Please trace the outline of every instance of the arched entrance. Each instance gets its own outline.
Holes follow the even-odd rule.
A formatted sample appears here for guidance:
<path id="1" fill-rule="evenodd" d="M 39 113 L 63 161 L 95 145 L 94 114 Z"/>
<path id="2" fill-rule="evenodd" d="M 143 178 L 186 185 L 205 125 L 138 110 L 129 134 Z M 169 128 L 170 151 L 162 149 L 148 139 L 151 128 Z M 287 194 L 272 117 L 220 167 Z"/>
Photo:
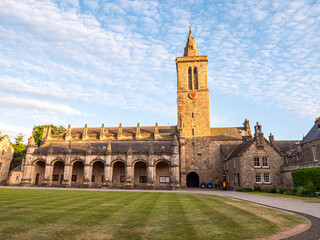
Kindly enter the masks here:
<path id="1" fill-rule="evenodd" d="M 40 186 L 44 178 L 45 174 L 45 167 L 46 165 L 44 161 L 38 161 L 35 163 L 34 174 L 34 184 L 38 186 L 39 184 Z"/>
<path id="2" fill-rule="evenodd" d="M 147 164 L 145 162 L 139 161 L 140 162 L 136 162 L 134 166 L 134 185 L 137 186 L 142 186 L 146 185 L 147 181 Z"/>
<path id="3" fill-rule="evenodd" d="M 123 162 L 119 161 L 118 161 L 113 164 L 113 185 L 124 185 L 125 183 L 125 164 Z"/>
<path id="4" fill-rule="evenodd" d="M 56 161 L 58 162 L 55 162 L 53 167 L 52 184 L 54 186 L 58 186 L 62 184 L 64 171 L 64 162 L 60 161 Z"/>
<path id="5" fill-rule="evenodd" d="M 104 163 L 101 161 L 97 161 L 93 163 L 92 170 L 91 186 L 101 186 L 103 182 L 104 174 Z"/>
<path id="6" fill-rule="evenodd" d="M 199 188 L 199 176 L 198 174 L 194 172 L 190 172 L 187 176 L 187 187 L 190 188 Z"/>
<path id="7" fill-rule="evenodd" d="M 71 186 L 81 186 L 83 182 L 84 174 L 84 163 L 80 161 L 77 161 L 73 163 L 72 172 L 71 182 Z"/>
<path id="8" fill-rule="evenodd" d="M 169 186 L 170 184 L 170 167 L 168 163 L 163 161 L 161 161 L 156 164 L 156 185 L 159 186 Z"/>

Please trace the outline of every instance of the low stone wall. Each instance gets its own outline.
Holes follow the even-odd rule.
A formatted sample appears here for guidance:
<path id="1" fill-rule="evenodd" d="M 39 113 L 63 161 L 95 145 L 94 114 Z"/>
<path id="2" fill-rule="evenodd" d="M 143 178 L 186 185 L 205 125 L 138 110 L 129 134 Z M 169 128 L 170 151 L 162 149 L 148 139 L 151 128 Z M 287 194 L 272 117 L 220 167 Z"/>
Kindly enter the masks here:
<path id="1" fill-rule="evenodd" d="M 281 187 L 290 188 L 294 188 L 293 180 L 292 177 L 291 172 L 296 169 L 300 169 L 311 168 L 320 167 L 320 162 L 307 162 L 305 163 L 299 163 L 287 165 L 281 167 Z"/>

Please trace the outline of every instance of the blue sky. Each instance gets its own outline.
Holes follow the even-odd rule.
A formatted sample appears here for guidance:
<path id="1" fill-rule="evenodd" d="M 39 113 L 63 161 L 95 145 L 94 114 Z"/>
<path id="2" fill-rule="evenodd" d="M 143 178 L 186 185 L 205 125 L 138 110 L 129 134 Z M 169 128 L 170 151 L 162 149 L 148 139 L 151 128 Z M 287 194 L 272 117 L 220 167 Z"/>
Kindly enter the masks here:
<path id="1" fill-rule="evenodd" d="M 208 55 L 208 75 L 210 99 L 211 127 L 241 126 L 245 118 L 249 118 L 252 129 L 257 121 L 261 124 L 266 137 L 271 131 L 277 139 L 301 139 L 313 125 L 315 118 L 320 116 L 320 1 L 289 1 L 285 0 L 265 1 L 190 1 L 130 1 L 68 0 L 62 1 L 0 0 L 0 131 L 12 138 L 20 131 L 29 136 L 34 125 L 51 124 L 80 127 L 87 123 L 89 127 L 100 126 L 117 126 L 121 122 L 123 126 L 148 125 L 176 125 L 176 74 L 175 57 L 183 55 L 188 33 L 189 19 L 192 23 L 193 34 L 201 55 Z"/>

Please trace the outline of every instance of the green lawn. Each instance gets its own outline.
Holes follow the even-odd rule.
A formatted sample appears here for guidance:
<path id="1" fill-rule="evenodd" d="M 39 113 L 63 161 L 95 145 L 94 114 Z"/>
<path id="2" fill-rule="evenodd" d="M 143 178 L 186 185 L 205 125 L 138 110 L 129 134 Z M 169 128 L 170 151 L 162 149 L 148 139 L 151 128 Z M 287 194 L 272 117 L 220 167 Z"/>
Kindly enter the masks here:
<path id="1" fill-rule="evenodd" d="M 304 219 L 292 214 L 239 201 L 215 196 L 205 195 L 170 193 L 81 191 L 62 190 L 26 189 L 0 189 L 0 239 L 143 239 L 244 239 L 259 238 L 292 228 L 296 225 L 304 223 Z"/>
<path id="2" fill-rule="evenodd" d="M 274 197 L 288 199 L 300 201 L 304 202 L 315 203 L 320 203 L 320 198 L 314 197 L 304 197 L 293 195 L 287 195 L 276 193 L 257 192 L 256 192 L 247 192 L 245 193 L 261 195 L 269 197 Z"/>

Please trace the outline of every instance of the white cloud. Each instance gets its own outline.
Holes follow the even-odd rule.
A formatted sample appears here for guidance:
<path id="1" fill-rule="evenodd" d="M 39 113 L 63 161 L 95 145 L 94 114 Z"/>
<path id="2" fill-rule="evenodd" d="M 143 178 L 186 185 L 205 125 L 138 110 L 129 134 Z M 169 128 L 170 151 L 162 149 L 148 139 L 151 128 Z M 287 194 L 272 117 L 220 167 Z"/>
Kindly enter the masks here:
<path id="1" fill-rule="evenodd" d="M 22 134 L 26 136 L 25 137 L 24 141 L 27 142 L 27 138 L 32 135 L 32 130 L 31 128 L 27 128 L 20 126 L 16 126 L 7 124 L 0 122 L 0 128 L 1 136 L 6 135 L 8 135 L 12 143 L 15 143 L 15 137 L 20 133 L 24 133 Z"/>

